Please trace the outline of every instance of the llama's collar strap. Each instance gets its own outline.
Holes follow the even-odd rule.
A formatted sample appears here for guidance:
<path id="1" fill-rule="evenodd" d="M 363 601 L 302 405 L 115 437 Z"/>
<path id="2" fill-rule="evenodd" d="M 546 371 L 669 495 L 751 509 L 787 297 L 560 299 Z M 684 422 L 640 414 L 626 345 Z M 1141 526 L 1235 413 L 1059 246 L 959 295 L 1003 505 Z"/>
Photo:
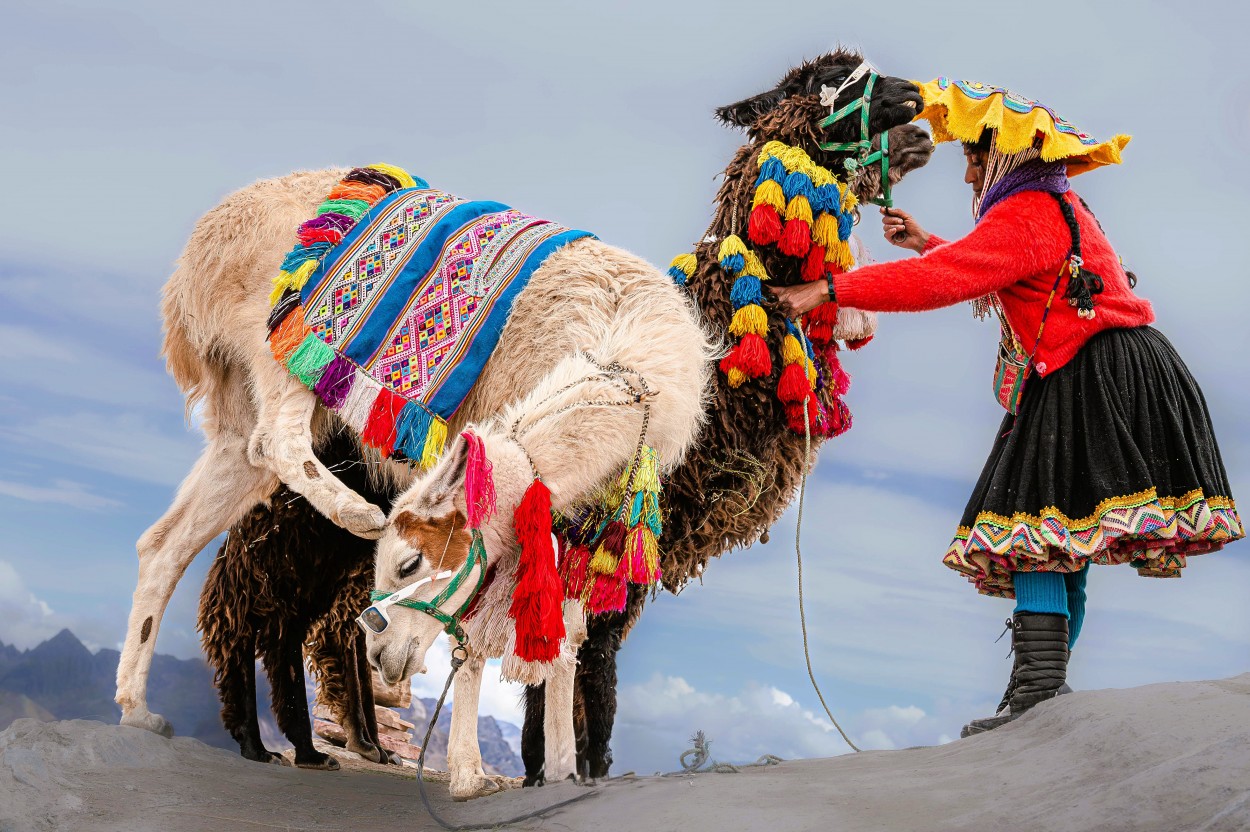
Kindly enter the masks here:
<path id="1" fill-rule="evenodd" d="M 881 170 L 881 196 L 871 201 L 888 208 L 893 206 L 889 178 L 888 133 L 880 133 L 880 148 L 872 151 L 872 141 L 874 137 L 869 128 L 872 95 L 879 73 L 865 60 L 855 69 L 844 83 L 834 90 L 822 86 L 821 103 L 832 108 L 836 107 L 838 95 L 850 85 L 867 74 L 867 81 L 862 95 L 840 109 L 836 109 L 818 123 L 820 127 L 827 128 L 858 111 L 860 115 L 860 138 L 856 142 L 820 143 L 822 150 L 837 152 L 849 152 L 858 154 L 847 159 L 844 164 L 849 172 L 878 162 Z"/>

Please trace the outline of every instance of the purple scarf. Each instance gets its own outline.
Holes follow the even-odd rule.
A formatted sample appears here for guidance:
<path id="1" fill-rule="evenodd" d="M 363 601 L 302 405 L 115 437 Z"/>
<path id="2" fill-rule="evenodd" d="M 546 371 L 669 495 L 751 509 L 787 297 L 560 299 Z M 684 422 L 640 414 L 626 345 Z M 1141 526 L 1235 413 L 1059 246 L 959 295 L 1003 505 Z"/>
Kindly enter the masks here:
<path id="1" fill-rule="evenodd" d="M 1066 193 L 1070 188 L 1065 165 L 1062 161 L 1044 162 L 1040 158 L 1029 161 L 1002 177 L 989 188 L 980 201 L 978 223 L 993 206 L 1009 197 L 1021 192 L 1033 190 L 1058 194 Z"/>

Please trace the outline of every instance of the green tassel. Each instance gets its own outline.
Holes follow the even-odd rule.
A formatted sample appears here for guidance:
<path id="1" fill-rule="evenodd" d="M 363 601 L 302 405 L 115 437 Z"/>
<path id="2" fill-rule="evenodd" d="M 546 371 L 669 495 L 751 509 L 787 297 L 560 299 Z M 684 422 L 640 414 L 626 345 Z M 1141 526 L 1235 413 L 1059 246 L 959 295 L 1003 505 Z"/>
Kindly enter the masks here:
<path id="1" fill-rule="evenodd" d="M 290 373 L 311 389 L 319 380 L 325 368 L 335 357 L 335 351 L 314 333 L 310 333 L 288 359 L 286 365 Z"/>

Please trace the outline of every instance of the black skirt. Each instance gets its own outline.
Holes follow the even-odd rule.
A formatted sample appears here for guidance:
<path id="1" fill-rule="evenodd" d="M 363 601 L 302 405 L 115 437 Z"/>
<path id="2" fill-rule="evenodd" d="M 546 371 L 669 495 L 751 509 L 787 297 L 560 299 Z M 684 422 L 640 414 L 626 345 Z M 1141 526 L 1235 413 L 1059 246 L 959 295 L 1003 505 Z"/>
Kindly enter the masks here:
<path id="1" fill-rule="evenodd" d="M 1018 415 L 1006 417 L 944 562 L 967 576 L 982 594 L 1013 598 L 1012 571 L 1074 573 L 1089 564 L 1132 564 L 1142 576 L 1179 577 L 1188 556 L 1214 551 L 1244 536 L 1202 392 L 1169 341 L 1152 327 L 1107 330 L 1094 336 L 1069 363 L 1048 376 L 1029 378 Z"/>

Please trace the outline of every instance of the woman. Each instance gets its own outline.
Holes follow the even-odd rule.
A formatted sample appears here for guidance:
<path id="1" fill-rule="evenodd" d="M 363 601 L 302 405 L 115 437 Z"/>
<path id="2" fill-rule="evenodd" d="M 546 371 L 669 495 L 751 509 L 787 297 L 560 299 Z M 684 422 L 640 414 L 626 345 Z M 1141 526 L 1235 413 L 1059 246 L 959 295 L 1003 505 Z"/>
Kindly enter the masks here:
<path id="1" fill-rule="evenodd" d="M 1117 161 L 1127 136 L 1099 144 L 1040 105 L 997 87 L 939 79 L 923 89 L 935 139 L 963 140 L 976 227 L 966 238 L 949 243 L 926 231 L 904 212 L 883 208 L 885 239 L 923 255 L 920 259 L 870 266 L 800 286 L 772 288 L 785 312 L 795 317 L 828 300 L 870 312 L 924 311 L 969 301 L 1000 316 L 1004 339 L 995 386 L 1008 413 L 944 562 L 967 576 L 982 594 L 1017 599 L 1011 626 L 1016 659 L 998 714 L 965 727 L 964 736 L 997 727 L 1062 691 L 1070 651 L 1082 629 L 1088 564 L 1133 564 L 1143 576 L 1178 577 L 1188 555 L 1212 551 L 1244 535 L 1201 391 L 1170 343 L 1150 325 L 1155 319 L 1092 214 L 1069 186 L 1068 176 Z"/>

